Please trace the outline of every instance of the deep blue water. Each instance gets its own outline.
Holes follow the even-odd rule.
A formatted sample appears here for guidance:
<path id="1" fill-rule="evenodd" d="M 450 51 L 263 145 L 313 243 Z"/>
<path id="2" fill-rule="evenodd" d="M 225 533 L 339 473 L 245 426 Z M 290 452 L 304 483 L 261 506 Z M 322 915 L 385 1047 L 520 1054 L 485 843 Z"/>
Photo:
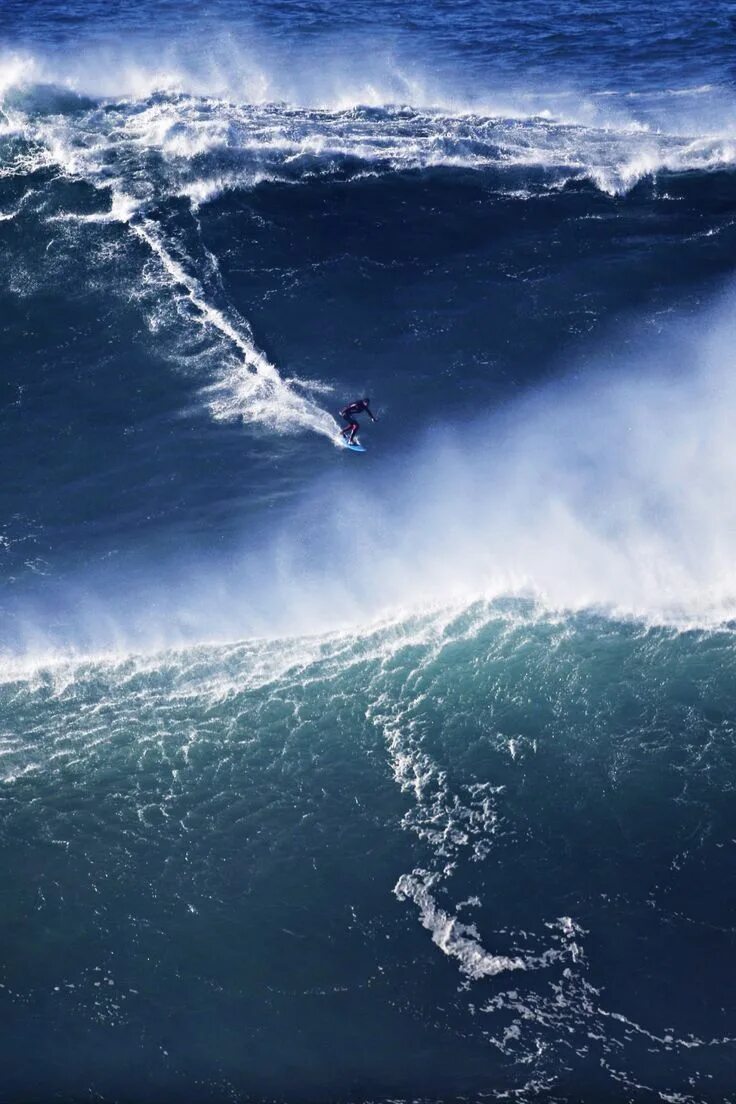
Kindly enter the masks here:
<path id="1" fill-rule="evenodd" d="M 618 1101 L 702 1104 L 732 1099 L 736 1075 L 734 808 L 736 685 L 735 129 L 734 5 L 556 0 L 309 3 L 292 0 L 109 3 L 5 0 L 0 6 L 0 584 L 0 1104 L 55 1101 Z M 362 427 L 365 456 L 335 448 L 338 408 L 367 392 L 379 422 Z"/>

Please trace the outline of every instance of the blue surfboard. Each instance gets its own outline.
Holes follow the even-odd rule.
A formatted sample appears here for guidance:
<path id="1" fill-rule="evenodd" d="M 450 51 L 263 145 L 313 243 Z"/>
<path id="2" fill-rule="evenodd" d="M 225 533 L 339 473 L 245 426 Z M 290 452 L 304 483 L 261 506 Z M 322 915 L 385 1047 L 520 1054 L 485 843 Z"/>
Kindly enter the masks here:
<path id="1" fill-rule="evenodd" d="M 349 443 L 343 439 L 343 447 L 351 451 L 356 452 L 362 453 L 366 452 L 365 447 L 358 443 L 353 444 Z"/>

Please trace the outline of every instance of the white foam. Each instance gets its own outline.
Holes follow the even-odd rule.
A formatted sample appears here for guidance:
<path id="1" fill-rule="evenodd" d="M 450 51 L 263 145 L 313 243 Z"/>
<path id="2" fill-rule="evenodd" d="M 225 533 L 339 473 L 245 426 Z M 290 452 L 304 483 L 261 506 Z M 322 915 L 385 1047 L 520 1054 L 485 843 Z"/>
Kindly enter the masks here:
<path id="1" fill-rule="evenodd" d="M 64 212 L 49 217 L 53 220 L 93 223 L 117 222 L 127 224 L 155 257 L 168 284 L 167 293 L 175 298 L 185 296 L 191 308 L 186 319 L 203 328 L 223 344 L 221 367 L 205 387 L 205 401 L 214 418 L 260 424 L 277 433 L 314 432 L 335 441 L 339 429 L 333 417 L 310 399 L 296 377 L 286 384 L 275 367 L 256 346 L 247 324 L 240 319 L 237 324 L 209 301 L 199 279 L 177 259 L 160 226 L 144 213 L 160 185 L 140 163 L 138 150 L 156 149 L 177 161 L 194 159 L 226 139 L 229 123 L 208 109 L 188 103 L 182 108 L 176 103 L 155 103 L 130 112 L 126 106 L 104 114 L 102 125 L 95 110 L 81 120 L 53 117 L 25 124 L 47 162 L 58 166 L 67 176 L 85 179 L 111 196 L 108 211 L 85 213 Z M 178 174 L 172 182 L 174 194 L 188 194 L 193 210 L 234 182 L 233 174 L 215 179 L 181 181 Z M 269 174 L 254 169 L 249 180 L 254 185 Z M 115 155 L 115 172 L 110 171 L 110 153 Z M 154 323 L 162 307 L 160 303 L 152 314 Z"/>
<path id="2" fill-rule="evenodd" d="M 101 224 L 118 222 L 128 224 L 139 209 L 140 204 L 138 200 L 119 191 L 113 190 L 111 194 L 111 205 L 109 210 L 84 214 L 73 212 L 66 212 L 48 217 L 47 222 L 64 222 L 97 223 Z"/>
<path id="3" fill-rule="evenodd" d="M 444 954 L 457 960 L 462 973 L 471 980 L 495 976 L 505 971 L 524 970 L 526 966 L 523 958 L 492 954 L 484 949 L 474 926 L 461 923 L 457 918 L 438 907 L 430 891 L 436 880 L 436 875 L 429 874 L 425 871 L 418 870 L 409 875 L 402 875 L 393 890 L 399 901 L 410 900 L 418 907 L 421 925 L 431 933 L 432 941 Z"/>
<path id="4" fill-rule="evenodd" d="M 208 406 L 216 419 L 260 423 L 279 433 L 291 433 L 306 429 L 335 440 L 338 427 L 333 417 L 298 393 L 282 379 L 276 368 L 256 347 L 248 335 L 235 328 L 225 315 L 205 300 L 200 284 L 172 255 L 162 242 L 159 229 L 151 220 L 144 219 L 131 225 L 131 229 L 153 252 L 176 287 L 185 289 L 188 300 L 195 309 L 192 317 L 201 326 L 210 328 L 226 339 L 238 350 L 241 359 L 237 364 L 223 368 L 220 378 L 206 388 Z"/>
<path id="5" fill-rule="evenodd" d="M 387 172 L 443 166 L 462 168 L 537 166 L 555 172 L 586 176 L 608 194 L 622 194 L 648 175 L 663 171 L 706 171 L 734 164 L 736 132 L 732 93 L 718 87 L 590 96 L 555 90 L 497 94 L 482 88 L 470 99 L 384 59 L 370 78 L 361 78 L 360 67 L 337 60 L 312 75 L 277 67 L 269 72 L 249 57 L 229 75 L 220 65 L 190 68 L 180 59 L 162 67 L 159 59 L 127 58 L 124 48 L 85 56 L 84 64 L 70 58 L 53 63 L 28 56 L 5 55 L 0 100 L 12 89 L 44 81 L 113 98 L 115 110 L 74 119 L 74 126 L 97 128 L 103 146 L 125 142 L 130 150 L 157 150 L 171 167 L 171 194 L 191 194 L 195 203 L 207 202 L 222 190 L 215 185 L 217 171 L 191 177 L 195 165 L 224 151 L 240 153 L 243 165 L 223 178 L 224 186 L 250 187 L 273 176 L 280 179 L 285 168 L 312 170 L 315 159 L 328 171 L 333 160 L 354 158 Z M 68 170 L 93 162 L 92 146 L 67 141 L 65 151 Z M 68 125 L 61 118 L 49 124 L 50 131 Z"/>
<path id="6" fill-rule="evenodd" d="M 613 374 L 586 363 L 578 371 L 592 382 L 553 389 L 495 419 L 481 448 L 448 434 L 424 454 L 416 448 L 373 501 L 348 475 L 305 498 L 304 514 L 292 519 L 297 532 L 323 532 L 308 556 L 289 532 L 277 538 L 261 560 L 280 563 L 281 578 L 263 576 L 259 566 L 237 573 L 260 584 L 227 583 L 225 598 L 197 584 L 187 616 L 193 633 L 209 632 L 220 617 L 235 636 L 265 625 L 271 633 L 287 629 L 274 621 L 274 610 L 285 610 L 298 632 L 329 626 L 358 578 L 378 596 L 379 614 L 513 594 L 530 595 L 550 609 L 603 608 L 616 615 L 649 617 L 681 624 L 716 624 L 736 613 L 736 577 L 731 486 L 736 474 L 730 431 L 736 412 L 732 365 L 734 337 L 727 311 L 723 321 L 697 320 L 712 330 L 711 346 L 693 347 L 695 366 L 672 377 L 668 368 L 686 342 L 680 330 L 665 354 L 636 353 L 636 371 L 623 361 Z M 332 439 L 336 422 L 310 397 L 327 386 L 283 376 L 258 348 L 246 322 L 207 293 L 191 259 L 181 255 L 149 212 L 153 199 L 188 189 L 211 179 L 208 175 L 154 177 L 144 154 L 169 135 L 176 117 L 186 126 L 211 117 L 219 134 L 227 117 L 229 140 L 277 151 L 282 162 L 315 150 L 360 149 L 366 157 L 401 157 L 401 165 L 434 153 L 442 140 L 508 140 L 502 155 L 539 163 L 541 147 L 579 172 L 594 170 L 576 153 L 579 130 L 537 118 L 513 131 L 499 119 L 404 109 L 384 113 L 304 111 L 279 105 L 255 111 L 241 104 L 205 103 L 186 97 L 172 102 L 108 105 L 109 109 L 27 124 L 45 159 L 111 193 L 110 211 L 81 218 L 119 220 L 146 247 L 150 279 L 165 292 L 160 303 L 182 302 L 186 328 L 204 332 L 221 361 L 202 394 L 214 418 L 256 423 L 278 433 L 308 430 Z M 601 176 L 601 187 L 623 188 L 661 163 L 660 135 L 600 130 L 587 133 L 601 164 L 618 165 L 618 176 Z M 734 157 L 734 141 L 700 138 L 671 144 L 668 164 L 717 166 Z M 322 518 L 327 500 L 340 503 L 342 530 Z M 637 160 L 616 161 L 629 142 L 639 143 Z M 365 510 L 371 517 L 370 531 L 361 526 Z M 174 160 L 197 161 L 177 151 Z"/>

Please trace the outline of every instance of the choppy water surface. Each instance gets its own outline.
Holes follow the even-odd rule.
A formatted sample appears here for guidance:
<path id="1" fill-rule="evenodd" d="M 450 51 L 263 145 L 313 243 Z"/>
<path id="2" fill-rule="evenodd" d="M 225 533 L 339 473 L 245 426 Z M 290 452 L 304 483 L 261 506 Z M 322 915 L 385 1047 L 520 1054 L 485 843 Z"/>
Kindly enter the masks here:
<path id="1" fill-rule="evenodd" d="M 0 764 L 2 1101 L 455 1100 L 726 1101 L 736 1080 L 732 954 L 736 544 L 732 271 L 736 231 L 732 6 L 513 4 L 234 3 L 78 4 L 5 2 L 0 11 L 0 461 Z M 334 448 L 338 408 L 366 391 L 379 417 L 359 458 Z"/>

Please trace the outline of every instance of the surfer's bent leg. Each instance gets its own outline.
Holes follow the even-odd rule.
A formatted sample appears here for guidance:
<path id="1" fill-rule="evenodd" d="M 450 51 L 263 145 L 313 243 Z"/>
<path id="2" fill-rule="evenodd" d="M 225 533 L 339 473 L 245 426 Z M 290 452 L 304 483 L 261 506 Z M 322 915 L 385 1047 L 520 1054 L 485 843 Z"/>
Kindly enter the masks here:
<path id="1" fill-rule="evenodd" d="M 341 431 L 341 435 L 348 437 L 350 441 L 352 441 L 359 427 L 358 423 L 352 419 L 343 415 L 344 420 L 348 423 Z"/>

